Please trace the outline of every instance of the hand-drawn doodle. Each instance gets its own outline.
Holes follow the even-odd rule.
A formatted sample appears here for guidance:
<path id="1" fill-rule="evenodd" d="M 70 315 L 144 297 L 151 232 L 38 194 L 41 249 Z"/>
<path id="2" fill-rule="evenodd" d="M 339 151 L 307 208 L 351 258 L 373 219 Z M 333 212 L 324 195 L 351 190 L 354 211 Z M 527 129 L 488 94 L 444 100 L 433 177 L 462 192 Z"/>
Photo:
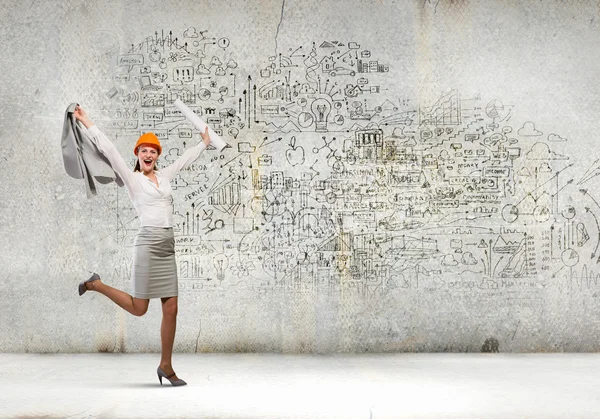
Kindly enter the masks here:
<path id="1" fill-rule="evenodd" d="M 305 154 L 303 146 L 296 146 L 296 140 L 295 136 L 292 136 L 289 143 L 290 149 L 286 150 L 286 154 L 287 162 L 292 166 L 302 165 L 305 161 Z"/>
<path id="2" fill-rule="evenodd" d="M 577 185 L 580 185 L 587 182 L 593 178 L 599 176 L 600 174 L 600 159 L 596 159 L 590 166 L 586 171 L 585 173 L 578 182 Z"/>
<path id="3" fill-rule="evenodd" d="M 548 135 L 548 141 L 553 142 L 566 142 L 567 140 L 567 139 L 562 137 L 559 135 L 552 133 Z"/>
<path id="4" fill-rule="evenodd" d="M 535 124 L 533 122 L 527 121 L 529 122 L 525 122 L 523 126 L 518 130 L 518 134 L 522 136 L 539 136 L 543 135 L 543 133 L 535 128 Z"/>
<path id="5" fill-rule="evenodd" d="M 104 95 L 111 103 L 111 128 L 120 138 L 153 129 L 164 143 L 166 165 L 182 154 L 186 146 L 200 140 L 198 134 L 172 104 L 179 98 L 233 146 L 193 164 L 172 181 L 176 202 L 177 255 L 182 286 L 193 290 L 193 284 L 214 279 L 217 287 L 249 285 L 256 290 L 278 287 L 293 292 L 349 293 L 371 298 L 423 287 L 433 291 L 493 290 L 515 287 L 540 288 L 536 284 L 572 278 L 586 284 L 598 280 L 581 263 L 600 264 L 600 206 L 590 190 L 577 188 L 600 174 L 597 160 L 579 177 L 565 147 L 566 139 L 557 133 L 548 134 L 547 143 L 539 140 L 544 130 L 528 118 L 518 120 L 517 107 L 495 98 L 465 97 L 455 88 L 422 99 L 386 97 L 386 77 L 393 63 L 381 63 L 376 52 L 355 41 L 323 40 L 306 45 L 292 45 L 263 60 L 256 74 L 247 72 L 235 57 L 235 45 L 226 37 L 188 26 L 179 37 L 174 31 L 160 30 L 114 56 L 114 66 L 106 76 L 114 85 Z M 111 236 L 118 240 L 133 236 L 133 212 L 122 198 L 113 209 L 121 214 Z"/>
<path id="6" fill-rule="evenodd" d="M 529 160 L 566 160 L 569 158 L 566 156 L 560 155 L 550 150 L 550 147 L 544 143 L 538 142 L 532 146 L 531 150 L 527 152 L 526 157 Z"/>

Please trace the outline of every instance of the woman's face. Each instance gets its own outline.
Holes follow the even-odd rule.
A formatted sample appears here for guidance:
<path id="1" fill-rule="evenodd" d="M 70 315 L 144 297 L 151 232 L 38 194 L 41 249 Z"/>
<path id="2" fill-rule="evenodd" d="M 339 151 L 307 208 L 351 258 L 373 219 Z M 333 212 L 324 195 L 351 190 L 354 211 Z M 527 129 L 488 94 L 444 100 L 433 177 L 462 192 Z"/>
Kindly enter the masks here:
<path id="1" fill-rule="evenodd" d="M 158 153 L 157 149 L 150 145 L 142 144 L 138 149 L 138 157 L 141 170 L 145 175 L 153 171 L 155 166 L 156 161 L 158 158 Z"/>

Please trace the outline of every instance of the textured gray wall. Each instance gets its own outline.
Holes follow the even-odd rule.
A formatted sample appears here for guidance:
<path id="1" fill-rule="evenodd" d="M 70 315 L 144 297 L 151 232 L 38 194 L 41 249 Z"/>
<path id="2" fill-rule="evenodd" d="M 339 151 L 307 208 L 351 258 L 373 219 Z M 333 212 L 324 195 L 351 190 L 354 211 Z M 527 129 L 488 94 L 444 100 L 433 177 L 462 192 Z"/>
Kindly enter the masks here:
<path id="1" fill-rule="evenodd" d="M 82 104 L 128 160 L 139 132 L 154 130 L 163 138 L 165 164 L 199 136 L 173 109 L 172 101 L 179 97 L 204 116 L 232 146 L 221 154 L 210 150 L 176 180 L 176 230 L 181 295 L 176 351 L 268 351 L 301 352 L 371 351 L 597 351 L 600 322 L 598 273 L 600 262 L 600 169 L 596 120 L 600 112 L 599 71 L 599 2 L 520 2 L 419 0 L 403 2 L 312 0 L 225 2 L 221 1 L 5 1 L 0 9 L 1 61 L 0 267 L 0 350 L 20 352 L 159 351 L 160 304 L 154 300 L 146 317 L 133 318 L 99 295 L 76 296 L 76 285 L 91 270 L 99 272 L 106 283 L 127 290 L 137 221 L 125 190 L 103 185 L 96 197 L 87 200 L 83 183 L 68 177 L 63 168 L 60 141 L 64 108 L 74 100 Z"/>

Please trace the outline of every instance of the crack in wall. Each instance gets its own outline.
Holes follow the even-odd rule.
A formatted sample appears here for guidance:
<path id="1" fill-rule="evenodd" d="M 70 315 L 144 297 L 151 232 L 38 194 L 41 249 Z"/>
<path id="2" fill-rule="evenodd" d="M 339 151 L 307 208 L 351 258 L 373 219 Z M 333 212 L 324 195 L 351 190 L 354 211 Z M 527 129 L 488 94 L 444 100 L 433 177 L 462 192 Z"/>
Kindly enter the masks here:
<path id="1" fill-rule="evenodd" d="M 279 22 L 278 24 L 276 33 L 275 38 L 275 54 L 277 54 L 278 46 L 278 38 L 281 24 L 283 19 L 283 15 L 285 6 L 285 0 L 283 0 L 282 3 L 281 13 Z"/>

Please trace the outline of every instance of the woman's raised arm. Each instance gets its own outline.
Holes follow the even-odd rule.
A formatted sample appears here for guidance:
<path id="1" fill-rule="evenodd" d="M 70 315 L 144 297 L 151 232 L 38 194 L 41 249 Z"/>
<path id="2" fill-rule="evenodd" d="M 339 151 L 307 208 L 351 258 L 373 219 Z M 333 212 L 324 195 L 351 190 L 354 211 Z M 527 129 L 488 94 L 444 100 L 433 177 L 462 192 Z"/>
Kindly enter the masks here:
<path id="1" fill-rule="evenodd" d="M 161 169 L 162 174 L 168 177 L 169 181 L 173 179 L 179 171 L 196 160 L 199 156 L 207 147 L 210 143 L 210 137 L 208 131 L 208 127 L 207 125 L 205 132 L 200 134 L 202 141 L 196 145 L 188 148 L 185 151 L 177 160 L 165 168 Z"/>
<path id="2" fill-rule="evenodd" d="M 92 141 L 98 149 L 109 161 L 113 170 L 119 175 L 129 190 L 134 185 L 133 178 L 133 172 L 127 165 L 125 161 L 114 145 L 110 140 L 89 118 L 86 111 L 78 105 L 73 113 L 73 114 L 77 120 L 81 122 L 87 129 L 87 133 Z"/>

